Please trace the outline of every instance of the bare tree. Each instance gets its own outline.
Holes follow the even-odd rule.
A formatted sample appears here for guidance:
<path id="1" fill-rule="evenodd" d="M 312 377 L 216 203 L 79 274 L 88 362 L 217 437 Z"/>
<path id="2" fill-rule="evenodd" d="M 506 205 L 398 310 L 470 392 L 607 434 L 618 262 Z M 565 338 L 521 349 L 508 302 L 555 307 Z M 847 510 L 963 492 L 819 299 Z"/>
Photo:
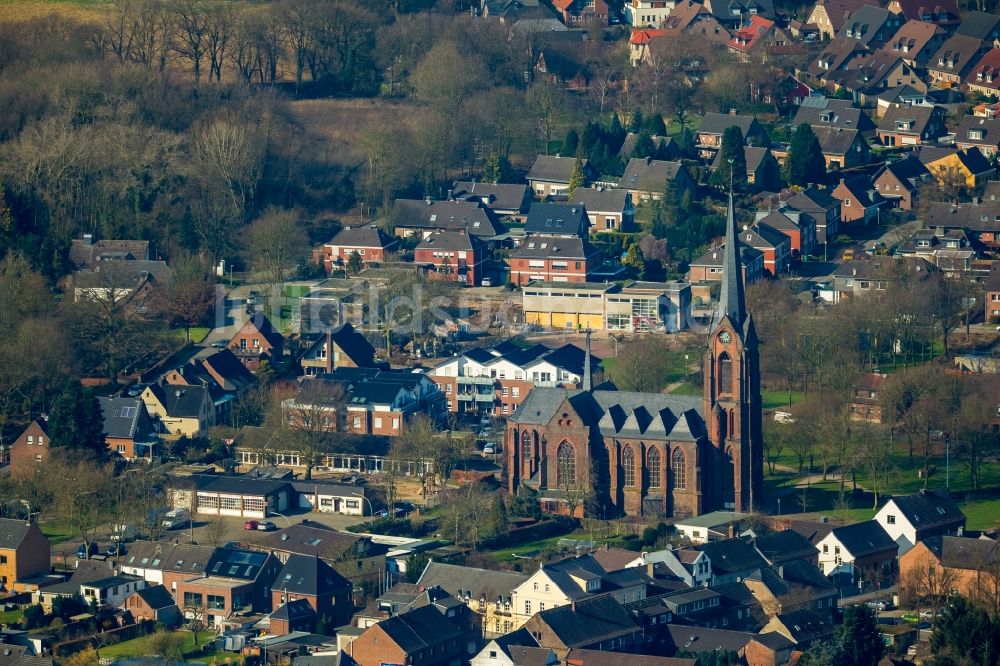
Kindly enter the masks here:
<path id="1" fill-rule="evenodd" d="M 206 49 L 210 64 L 209 81 L 214 76 L 216 81 L 221 82 L 223 66 L 227 58 L 226 53 L 235 34 L 235 17 L 230 7 L 222 5 L 223 6 L 214 6 L 208 11 L 205 32 Z"/>
<path id="2" fill-rule="evenodd" d="M 202 64 L 208 51 L 209 10 L 203 0 L 179 0 L 174 6 L 174 13 L 177 31 L 177 37 L 173 47 L 180 57 L 188 62 L 193 72 L 195 85 L 201 81 Z"/>
<path id="3" fill-rule="evenodd" d="M 959 577 L 954 569 L 937 566 L 933 560 L 916 564 L 902 574 L 900 580 L 900 588 L 908 602 L 914 606 L 920 605 L 929 607 L 936 617 L 939 611 L 943 608 L 954 593 L 960 581 Z"/>
<path id="4" fill-rule="evenodd" d="M 317 380 L 310 380 L 303 384 L 294 399 L 281 401 L 276 400 L 266 425 L 282 445 L 299 454 L 301 463 L 305 468 L 304 479 L 312 479 L 312 472 L 322 455 L 330 452 L 331 445 L 337 438 L 343 422 L 346 418 L 344 389 L 341 385 Z"/>
<path id="5" fill-rule="evenodd" d="M 269 208 L 250 226 L 247 236 L 247 249 L 251 263 L 263 276 L 266 282 L 273 287 L 281 286 L 292 265 L 303 258 L 307 249 L 308 239 L 299 222 L 300 216 L 297 211 Z"/>

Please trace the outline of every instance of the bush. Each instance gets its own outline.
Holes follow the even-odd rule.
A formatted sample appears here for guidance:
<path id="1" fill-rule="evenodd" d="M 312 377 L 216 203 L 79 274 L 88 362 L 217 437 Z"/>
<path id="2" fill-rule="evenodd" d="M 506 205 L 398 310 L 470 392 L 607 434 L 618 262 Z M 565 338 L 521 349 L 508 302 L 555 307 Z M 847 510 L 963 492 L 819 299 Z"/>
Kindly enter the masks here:
<path id="1" fill-rule="evenodd" d="M 23 613 L 23 619 L 25 628 L 30 630 L 44 626 L 45 620 L 45 613 L 43 609 L 40 605 L 32 605 L 25 609 Z"/>
<path id="2" fill-rule="evenodd" d="M 181 660 L 184 655 L 183 650 L 185 643 L 185 639 L 182 635 L 171 632 L 157 632 L 149 638 L 147 644 L 149 653 L 159 655 L 169 660 Z"/>
<path id="3" fill-rule="evenodd" d="M 659 533 L 657 529 L 653 527 L 648 527 L 643 530 L 642 538 L 643 543 L 648 546 L 653 546 L 661 535 Z"/>

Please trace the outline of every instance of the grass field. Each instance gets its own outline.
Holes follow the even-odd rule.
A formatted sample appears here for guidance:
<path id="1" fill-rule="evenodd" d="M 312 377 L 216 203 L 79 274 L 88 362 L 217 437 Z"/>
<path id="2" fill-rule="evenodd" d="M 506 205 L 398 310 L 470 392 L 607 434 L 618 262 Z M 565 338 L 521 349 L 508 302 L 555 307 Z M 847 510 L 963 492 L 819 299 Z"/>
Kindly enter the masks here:
<path id="1" fill-rule="evenodd" d="M 24 21 L 56 14 L 68 18 L 74 18 L 94 22 L 101 20 L 104 14 L 104 9 L 107 5 L 106 0 L 0 0 L 0 21 L 15 22 Z"/>
<path id="2" fill-rule="evenodd" d="M 55 521 L 41 523 L 40 528 L 43 533 L 49 540 L 50 544 L 54 545 L 64 542 L 77 536 L 75 530 L 70 526 L 56 522 Z"/>
<path id="3" fill-rule="evenodd" d="M 18 609 L 16 610 L 0 612 L 0 625 L 8 625 L 20 622 L 23 618 L 23 614 L 22 610 Z"/>
<path id="4" fill-rule="evenodd" d="M 211 329 L 207 327 L 192 327 L 190 330 L 190 336 L 192 344 L 200 344 L 208 335 Z M 185 329 L 174 329 L 171 333 L 178 342 L 183 342 L 185 339 Z"/>
<path id="5" fill-rule="evenodd" d="M 177 631 L 185 640 L 183 651 L 187 662 L 208 662 L 214 659 L 228 659 L 233 663 L 239 663 L 241 660 L 239 656 L 231 653 L 217 652 L 202 652 L 200 647 L 214 639 L 215 635 L 214 631 L 201 631 L 198 635 L 198 647 L 195 646 L 194 635 L 191 631 Z M 99 649 L 101 658 L 111 658 L 111 659 L 146 656 L 150 654 L 150 644 L 153 634 L 134 639 Z"/>

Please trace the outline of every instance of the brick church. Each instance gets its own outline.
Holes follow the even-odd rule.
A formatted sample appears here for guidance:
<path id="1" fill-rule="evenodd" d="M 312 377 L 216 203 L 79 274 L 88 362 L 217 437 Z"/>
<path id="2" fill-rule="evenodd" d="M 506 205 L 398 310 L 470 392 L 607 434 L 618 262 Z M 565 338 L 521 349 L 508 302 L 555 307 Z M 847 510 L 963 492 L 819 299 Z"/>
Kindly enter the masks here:
<path id="1" fill-rule="evenodd" d="M 752 319 L 746 308 L 733 203 L 730 195 L 720 300 L 711 328 L 703 363 L 703 396 L 691 396 L 606 390 L 590 386 L 589 345 L 583 389 L 534 388 L 508 421 L 506 436 L 506 473 L 508 489 L 513 494 L 526 487 L 538 492 L 543 509 L 549 512 L 614 516 L 688 517 L 718 510 L 749 511 L 762 505 L 763 454 L 758 341 Z"/>

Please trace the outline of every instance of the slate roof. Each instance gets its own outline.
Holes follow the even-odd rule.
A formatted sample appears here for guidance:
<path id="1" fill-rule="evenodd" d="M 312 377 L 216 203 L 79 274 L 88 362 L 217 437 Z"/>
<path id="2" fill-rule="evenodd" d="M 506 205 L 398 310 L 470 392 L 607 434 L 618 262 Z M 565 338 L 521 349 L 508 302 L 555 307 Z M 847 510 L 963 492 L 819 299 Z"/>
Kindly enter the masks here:
<path id="1" fill-rule="evenodd" d="M 524 229 L 526 234 L 557 235 L 569 235 L 581 237 L 586 237 L 589 226 L 586 207 L 573 203 L 545 203 L 533 202 L 529 210 Z"/>
<path id="2" fill-rule="evenodd" d="M 678 651 L 682 650 L 698 654 L 708 652 L 715 652 L 716 650 L 739 651 L 759 635 L 753 633 L 724 630 L 673 624 L 668 624 L 660 628 L 665 631 L 669 641 Z"/>
<path id="3" fill-rule="evenodd" d="M 991 41 L 996 34 L 1000 33 L 1000 16 L 988 13 L 976 11 L 964 12 L 962 20 L 956 30 L 956 34 L 967 36 L 983 41 Z"/>
<path id="4" fill-rule="evenodd" d="M 825 623 L 821 617 L 810 609 L 801 609 L 777 615 L 776 619 L 786 628 L 796 644 L 807 643 L 830 636 L 833 632 L 833 627 Z"/>
<path id="5" fill-rule="evenodd" d="M 164 408 L 167 415 L 174 418 L 197 418 L 202 414 L 201 409 L 206 400 L 211 405 L 212 400 L 206 387 L 200 386 L 190 386 L 159 384 L 152 384 L 148 388 L 157 400 Z"/>
<path id="6" fill-rule="evenodd" d="M 832 30 L 836 33 L 840 30 L 849 17 L 861 7 L 865 5 L 872 4 L 872 0 L 819 0 L 817 6 L 821 5 L 825 7 L 827 15 L 829 19 Z"/>
<path id="7" fill-rule="evenodd" d="M 690 266 L 701 267 L 721 267 L 723 264 L 723 258 L 725 246 L 724 244 L 716 248 L 712 248 L 700 257 L 690 262 Z M 749 264 L 763 256 L 761 251 L 740 241 L 740 247 L 741 263 L 745 265 Z"/>
<path id="8" fill-rule="evenodd" d="M 420 587 L 438 586 L 454 597 L 460 599 L 467 596 L 474 600 L 485 599 L 489 602 L 493 602 L 499 597 L 509 598 L 512 590 L 526 581 L 530 576 L 516 572 L 483 569 L 429 561 L 417 583 Z"/>
<path id="9" fill-rule="evenodd" d="M 530 205 L 531 199 L 531 189 L 526 185 L 477 182 L 473 181 L 454 181 L 452 195 L 455 200 L 473 201 L 478 200 L 487 207 L 495 211 L 515 211 L 521 213 L 526 213 Z"/>
<path id="10" fill-rule="evenodd" d="M 69 258 L 78 268 L 85 268 L 92 267 L 101 260 L 116 259 L 149 260 L 149 242 L 144 240 L 101 240 L 89 242 L 82 239 L 74 239 L 69 250 Z"/>
<path id="11" fill-rule="evenodd" d="M 575 166 L 576 158 L 559 156 L 539 155 L 536 159 L 526 177 L 527 181 L 538 181 L 568 184 Z M 585 169 L 589 160 L 583 159 L 582 163 Z"/>
<path id="12" fill-rule="evenodd" d="M 297 599 L 282 604 L 269 615 L 273 619 L 278 619 L 290 621 L 295 621 L 316 614 L 313 608 L 307 599 Z"/>
<path id="13" fill-rule="evenodd" d="M 483 243 L 477 236 L 467 233 L 463 230 L 436 230 L 418 242 L 415 249 L 434 249 L 460 251 L 475 251 L 483 248 Z"/>
<path id="14" fill-rule="evenodd" d="M 540 612 L 536 616 L 540 621 L 545 623 L 562 645 L 571 648 L 597 644 L 603 641 L 621 637 L 636 632 L 639 628 L 624 607 L 610 595 L 601 595 L 595 597 L 578 600 L 573 604 L 560 606 Z"/>
<path id="15" fill-rule="evenodd" d="M 160 584 L 143 588 L 135 592 L 151 609 L 158 610 L 177 605 L 169 590 L 164 585 Z"/>
<path id="16" fill-rule="evenodd" d="M 385 248 L 398 243 L 375 225 L 353 227 L 347 226 L 341 229 L 327 244 L 332 246 L 371 248 Z"/>
<path id="17" fill-rule="evenodd" d="M 964 76 L 967 69 L 978 60 L 979 56 L 987 50 L 982 41 L 978 39 L 959 34 L 955 34 L 943 43 L 927 63 L 928 69 Z"/>
<path id="18" fill-rule="evenodd" d="M 596 253 L 583 238 L 577 237 L 549 236 L 545 235 L 536 235 L 528 238 L 518 247 L 511 252 L 511 257 L 524 259 L 539 258 L 568 259 L 583 260 Z"/>
<path id="19" fill-rule="evenodd" d="M 821 80 L 825 80 L 843 69 L 854 58 L 868 52 L 866 47 L 853 39 L 837 36 L 830 43 L 809 66 L 808 70 L 809 74 Z M 821 62 L 826 66 L 820 67 Z"/>
<path id="20" fill-rule="evenodd" d="M 813 130 L 819 142 L 822 151 L 824 155 L 842 156 L 848 154 L 859 135 L 859 130 L 845 130 L 838 127 L 815 127 Z"/>
<path id="21" fill-rule="evenodd" d="M 987 232 L 1000 230 L 1000 200 L 985 200 L 979 203 L 967 203 L 953 204 L 945 202 L 934 202 L 929 204 L 926 216 L 927 228 L 963 228 L 975 231 L 983 231 Z"/>
<path id="22" fill-rule="evenodd" d="M 978 539 L 945 535 L 936 538 L 940 540 L 940 556 L 942 566 L 952 568 L 971 570 L 981 570 L 987 567 L 991 569 L 1000 561 L 1000 544 L 990 539 Z"/>
<path id="23" fill-rule="evenodd" d="M 351 583 L 326 563 L 317 557 L 291 553 L 272 585 L 272 589 L 293 594 L 319 597 L 333 594 L 344 589 L 350 591 Z"/>
<path id="24" fill-rule="evenodd" d="M 159 282 L 163 282 L 169 279 L 171 272 L 169 266 L 163 261 L 129 260 L 99 261 L 93 268 L 76 271 L 73 275 L 72 282 L 74 288 L 91 288 L 96 289 L 115 288 L 122 289 L 126 288 L 137 289 L 149 279 Z"/>
<path id="25" fill-rule="evenodd" d="M 457 639 L 461 634 L 461 630 L 432 605 L 426 605 L 391 617 L 375 625 L 387 634 L 405 653 L 410 654 L 445 643 L 451 639 Z"/>
<path id="26" fill-rule="evenodd" d="M 350 533 L 339 532 L 317 523 L 296 523 L 286 528 L 256 536 L 256 546 L 272 551 L 295 553 L 320 557 L 329 561 L 336 561 L 360 542 L 368 542 L 364 545 L 371 553 L 388 550 L 385 546 L 371 544 L 369 538 Z"/>
<path id="27" fill-rule="evenodd" d="M 772 532 L 749 538 L 752 544 L 762 556 L 771 564 L 779 564 L 803 558 L 811 558 L 816 556 L 817 552 L 814 546 L 800 534 L 790 529 L 786 529 L 776 532 Z"/>
<path id="28" fill-rule="evenodd" d="M 726 114 L 711 112 L 705 114 L 701 124 L 698 128 L 697 133 L 703 133 L 720 135 L 724 134 L 725 130 L 732 126 L 738 126 L 745 138 L 753 125 L 757 122 L 753 116 L 738 114 Z"/>
<path id="29" fill-rule="evenodd" d="M 890 501 L 897 507 L 910 524 L 918 530 L 932 529 L 943 526 L 956 525 L 964 525 L 966 518 L 956 502 L 950 498 L 931 491 L 923 491 L 910 495 L 893 497 Z"/>
<path id="30" fill-rule="evenodd" d="M 684 168 L 680 161 L 663 161 L 650 158 L 631 158 L 620 179 L 618 185 L 619 189 L 632 190 L 659 194 L 665 191 L 668 179 L 674 179 L 680 170 Z"/>
<path id="31" fill-rule="evenodd" d="M 153 426 L 145 406 L 141 399 L 126 397 L 100 397 L 99 401 L 103 416 L 103 429 L 105 437 L 125 439 L 135 439 L 142 438 L 154 432 Z"/>
<path id="32" fill-rule="evenodd" d="M 0 518 L 0 549 L 5 549 L 16 550 L 20 545 L 29 532 L 31 527 L 25 520 L 19 519 Z"/>
<path id="33" fill-rule="evenodd" d="M 630 195 L 625 189 L 603 188 L 578 188 L 572 198 L 572 202 L 583 206 L 585 212 L 594 213 L 609 213 L 622 214 L 627 204 Z"/>
<path id="34" fill-rule="evenodd" d="M 885 531 L 879 523 L 874 520 L 870 520 L 854 524 L 835 528 L 831 532 L 837 540 L 856 558 L 891 550 L 896 551 L 898 546 Z"/>
<path id="35" fill-rule="evenodd" d="M 852 39 L 867 46 L 882 44 L 891 39 L 897 28 L 901 26 L 902 22 L 898 16 L 879 6 L 865 5 L 856 10 L 845 22 L 837 36 Z M 894 29 L 893 24 L 897 24 Z"/>
<path id="36" fill-rule="evenodd" d="M 719 575 L 723 575 L 758 569 L 767 565 L 765 561 L 752 545 L 739 538 L 733 538 L 695 545 L 691 548 L 704 552 L 710 558 L 712 569 Z"/>
<path id="37" fill-rule="evenodd" d="M 917 157 L 909 156 L 904 159 L 886 163 L 886 165 L 878 172 L 873 180 L 877 180 L 886 170 L 902 183 L 912 189 L 916 189 L 922 180 L 930 175 L 926 167 Z"/>
<path id="38" fill-rule="evenodd" d="M 36 656 L 30 653 L 33 650 L 26 645 L 21 645 L 4 643 L 0 652 L 0 666 L 53 666 L 53 659 L 48 657 Z"/>
<path id="39" fill-rule="evenodd" d="M 874 188 L 872 180 L 867 176 L 856 176 L 851 178 L 845 178 L 842 183 L 856 203 L 863 208 L 868 208 L 873 206 L 882 204 L 884 200 L 879 191 Z"/>
<path id="40" fill-rule="evenodd" d="M 396 199 L 397 219 L 395 225 L 397 229 L 410 229 L 423 230 L 446 229 L 452 230 L 465 229 L 471 234 L 484 237 L 493 237 L 505 231 L 493 210 L 483 206 L 479 202 L 465 201 L 437 201 Z"/>

